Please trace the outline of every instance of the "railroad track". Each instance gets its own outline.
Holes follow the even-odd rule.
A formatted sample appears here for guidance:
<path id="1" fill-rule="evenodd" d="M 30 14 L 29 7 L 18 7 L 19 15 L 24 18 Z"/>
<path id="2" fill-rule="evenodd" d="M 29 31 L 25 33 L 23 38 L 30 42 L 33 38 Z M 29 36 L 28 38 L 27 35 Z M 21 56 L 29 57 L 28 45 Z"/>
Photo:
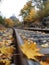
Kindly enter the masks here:
<path id="1" fill-rule="evenodd" d="M 28 33 L 29 34 L 29 31 L 28 32 L 24 30 L 21 30 L 21 29 L 13 29 L 13 36 L 15 39 L 14 39 L 15 47 L 16 47 L 15 54 L 14 54 L 14 63 L 15 63 L 15 65 L 40 65 L 40 63 L 32 60 L 30 60 L 25 57 L 20 48 L 20 45 L 22 45 L 23 44 L 23 40 L 19 34 L 20 31 L 22 33 L 22 36 L 24 34 L 26 35 Z M 46 54 L 49 54 L 49 48 L 42 48 L 42 50 L 40 52 L 44 54 L 46 53 Z M 31 31 L 30 34 L 32 34 L 31 32 L 33 32 Z M 46 34 L 46 35 L 49 35 L 49 34 Z M 41 33 L 39 33 L 40 35 Z M 46 38 L 44 39 L 45 40 Z M 49 38 L 48 39 L 49 40 Z M 27 32 L 27 33 L 26 32 Z M 26 34 L 25 33 L 26 33 Z M 38 35 L 38 34 L 37 34 Z M 39 47 L 40 47 L 40 46 Z"/>
<path id="2" fill-rule="evenodd" d="M 20 45 L 24 44 L 23 43 L 23 41 L 19 35 L 16 29 L 15 28 L 13 32 L 15 33 L 13 35 L 15 39 L 15 46 L 16 48 L 14 58 L 14 64 L 17 65 L 40 65 L 39 62 L 33 61 L 26 58 L 20 49 Z"/>

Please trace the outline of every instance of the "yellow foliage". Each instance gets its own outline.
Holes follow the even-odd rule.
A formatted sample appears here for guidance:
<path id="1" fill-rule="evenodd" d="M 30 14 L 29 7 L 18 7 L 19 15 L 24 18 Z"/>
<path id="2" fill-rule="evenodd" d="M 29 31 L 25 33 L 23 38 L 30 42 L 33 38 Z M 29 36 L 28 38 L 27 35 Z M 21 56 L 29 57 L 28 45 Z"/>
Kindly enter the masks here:
<path id="1" fill-rule="evenodd" d="M 27 10 L 31 5 L 32 2 L 30 1 L 25 4 L 27 5 L 24 5 L 23 10 Z"/>
<path id="2" fill-rule="evenodd" d="M 33 20 L 31 16 L 29 15 L 25 17 L 24 20 L 28 22 L 32 22 Z"/>
<path id="3" fill-rule="evenodd" d="M 35 8 L 32 6 L 32 1 L 30 1 L 26 3 L 26 6 L 25 4 L 22 10 L 21 9 L 21 14 L 19 15 L 25 15 L 23 17 L 24 21 L 29 22 L 35 21 L 34 20 L 35 18 L 37 13 L 36 12 Z"/>
<path id="4" fill-rule="evenodd" d="M 31 8 L 29 14 L 29 15 L 24 18 L 26 22 L 27 21 L 30 22 L 34 21 L 34 20 L 36 17 L 37 12 L 36 12 L 34 8 Z"/>
<path id="5" fill-rule="evenodd" d="M 9 26 L 13 26 L 14 24 L 14 22 L 10 19 L 5 19 L 5 24 L 7 24 Z"/>
<path id="6" fill-rule="evenodd" d="M 25 11 L 28 7 L 28 5 L 24 5 L 23 11 L 24 9 Z"/>
<path id="7" fill-rule="evenodd" d="M 33 7 L 30 11 L 29 15 L 32 17 L 34 17 L 36 14 L 36 12 L 34 8 Z"/>

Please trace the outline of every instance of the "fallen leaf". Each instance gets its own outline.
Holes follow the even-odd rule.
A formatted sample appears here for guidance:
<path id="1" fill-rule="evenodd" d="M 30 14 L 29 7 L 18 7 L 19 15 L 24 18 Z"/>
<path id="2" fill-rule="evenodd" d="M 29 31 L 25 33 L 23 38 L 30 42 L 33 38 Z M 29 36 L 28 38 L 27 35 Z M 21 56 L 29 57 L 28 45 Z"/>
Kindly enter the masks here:
<path id="1" fill-rule="evenodd" d="M 39 53 L 39 50 L 41 49 L 37 48 L 37 45 L 33 43 L 27 44 L 30 42 L 26 41 L 25 42 L 21 47 L 22 52 L 29 58 L 27 59 L 32 59 L 37 60 L 36 57 L 37 56 L 44 56 L 44 54 Z"/>

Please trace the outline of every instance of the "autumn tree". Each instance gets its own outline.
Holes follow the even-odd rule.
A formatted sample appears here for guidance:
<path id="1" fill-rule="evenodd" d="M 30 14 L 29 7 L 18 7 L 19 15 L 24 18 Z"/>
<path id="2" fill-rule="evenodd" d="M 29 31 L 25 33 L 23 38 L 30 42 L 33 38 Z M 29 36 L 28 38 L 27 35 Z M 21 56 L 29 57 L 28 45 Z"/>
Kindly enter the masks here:
<path id="1" fill-rule="evenodd" d="M 26 6 L 25 4 L 22 10 L 21 8 L 21 14 L 20 15 L 24 18 L 22 19 L 26 22 L 30 22 L 35 21 L 33 20 L 37 17 L 34 16 L 36 16 L 36 12 L 34 6 L 32 6 L 32 1 L 30 1 L 26 3 Z"/>
<path id="2" fill-rule="evenodd" d="M 21 8 L 21 11 L 20 16 L 21 14 L 23 18 L 25 21 L 25 19 L 29 14 L 29 12 L 31 8 L 31 3 L 33 2 L 30 1 L 26 3 L 26 6 L 25 4 L 22 10 Z"/>
<path id="3" fill-rule="evenodd" d="M 37 11 L 35 10 L 35 6 L 36 6 L 38 5 L 33 5 L 34 2 L 33 1 L 29 1 L 25 4 L 27 5 L 24 5 L 23 10 L 22 8 L 20 13 L 22 13 L 20 15 L 24 18 L 22 19 L 26 22 L 31 22 L 35 20 L 36 20 L 37 15 Z"/>
<path id="4" fill-rule="evenodd" d="M 14 26 L 14 22 L 10 19 L 5 19 L 5 24 L 7 27 L 11 27 Z"/>
<path id="5" fill-rule="evenodd" d="M 29 23 L 37 21 L 41 22 L 44 17 L 49 15 L 49 6 L 48 8 L 49 4 L 49 1 L 47 0 L 32 0 L 28 1 L 24 6 L 23 9 L 21 9 L 20 15 L 22 16 L 24 23 Z"/>

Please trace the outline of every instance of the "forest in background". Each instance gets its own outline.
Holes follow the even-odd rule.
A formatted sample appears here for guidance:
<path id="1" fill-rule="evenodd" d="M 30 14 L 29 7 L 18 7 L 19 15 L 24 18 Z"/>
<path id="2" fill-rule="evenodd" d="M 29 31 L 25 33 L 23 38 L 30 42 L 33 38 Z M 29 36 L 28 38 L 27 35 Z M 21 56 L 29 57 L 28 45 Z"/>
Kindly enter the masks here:
<path id="1" fill-rule="evenodd" d="M 27 2 L 26 3 L 21 10 L 19 16 L 22 16 L 23 22 L 20 22 L 16 17 L 15 19 L 17 20 L 10 19 L 12 18 L 7 19 L 2 17 L 1 15 L 0 18 L 0 23 L 4 25 L 4 26 L 11 27 L 15 26 L 13 27 L 17 26 L 16 27 L 20 26 L 21 28 L 21 26 L 28 27 L 35 27 L 40 28 L 38 27 L 42 28 L 46 28 L 45 27 L 49 28 L 49 0 L 30 0 Z"/>

